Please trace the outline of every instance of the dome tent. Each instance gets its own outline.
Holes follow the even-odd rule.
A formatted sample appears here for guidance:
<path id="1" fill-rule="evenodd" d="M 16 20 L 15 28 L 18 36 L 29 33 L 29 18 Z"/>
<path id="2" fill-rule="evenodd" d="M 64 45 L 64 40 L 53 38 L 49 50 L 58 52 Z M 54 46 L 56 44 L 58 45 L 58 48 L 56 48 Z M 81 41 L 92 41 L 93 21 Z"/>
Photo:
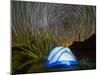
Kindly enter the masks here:
<path id="1" fill-rule="evenodd" d="M 48 60 L 46 66 L 47 68 L 61 65 L 65 67 L 67 67 L 78 64 L 78 63 L 75 57 L 72 53 L 70 49 L 66 47 L 57 47 L 53 49 L 50 53 L 48 57 Z"/>

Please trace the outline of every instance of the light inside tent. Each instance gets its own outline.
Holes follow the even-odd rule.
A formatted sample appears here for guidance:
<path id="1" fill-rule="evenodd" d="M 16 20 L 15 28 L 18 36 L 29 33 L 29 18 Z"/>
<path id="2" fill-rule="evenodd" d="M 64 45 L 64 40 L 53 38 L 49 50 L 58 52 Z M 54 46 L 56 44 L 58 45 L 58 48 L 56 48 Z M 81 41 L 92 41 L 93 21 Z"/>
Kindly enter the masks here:
<path id="1" fill-rule="evenodd" d="M 57 47 L 53 49 L 50 53 L 48 57 L 48 61 L 46 65 L 47 68 L 61 65 L 64 66 L 68 67 L 74 65 L 78 64 L 78 63 L 75 57 L 69 48 L 65 47 Z"/>

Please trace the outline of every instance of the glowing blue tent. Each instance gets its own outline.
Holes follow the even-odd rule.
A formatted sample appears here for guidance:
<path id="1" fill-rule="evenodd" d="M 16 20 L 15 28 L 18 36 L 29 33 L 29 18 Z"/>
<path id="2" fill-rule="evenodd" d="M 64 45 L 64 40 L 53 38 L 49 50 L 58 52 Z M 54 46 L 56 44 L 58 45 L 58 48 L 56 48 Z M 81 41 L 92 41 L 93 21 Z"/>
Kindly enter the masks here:
<path id="1" fill-rule="evenodd" d="M 48 61 L 46 65 L 47 69 L 48 67 L 52 67 L 62 65 L 67 67 L 72 65 L 76 65 L 77 63 L 77 61 L 75 57 L 72 53 L 70 49 L 66 47 L 65 48 L 63 47 L 57 47 L 55 48 L 51 51 L 51 52 L 48 57 Z"/>

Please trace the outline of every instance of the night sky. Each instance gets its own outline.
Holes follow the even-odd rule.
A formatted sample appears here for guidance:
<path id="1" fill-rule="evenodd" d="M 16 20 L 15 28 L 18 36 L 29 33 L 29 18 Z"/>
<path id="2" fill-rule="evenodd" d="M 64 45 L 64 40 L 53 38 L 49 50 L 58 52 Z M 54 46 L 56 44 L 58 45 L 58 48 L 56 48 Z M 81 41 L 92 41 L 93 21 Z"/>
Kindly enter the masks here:
<path id="1" fill-rule="evenodd" d="M 12 1 L 12 26 L 13 36 L 18 36 L 24 33 L 25 34 L 29 34 L 29 32 L 33 33 L 34 35 L 35 30 L 42 28 L 45 32 L 47 28 L 52 28 L 55 33 L 56 39 L 57 40 L 62 39 L 60 40 L 65 39 L 72 41 L 70 42 L 77 41 L 83 41 L 87 39 L 92 36 L 92 35 L 96 33 L 96 7 L 94 6 L 78 5 L 62 4 L 50 3 L 34 2 Z"/>

